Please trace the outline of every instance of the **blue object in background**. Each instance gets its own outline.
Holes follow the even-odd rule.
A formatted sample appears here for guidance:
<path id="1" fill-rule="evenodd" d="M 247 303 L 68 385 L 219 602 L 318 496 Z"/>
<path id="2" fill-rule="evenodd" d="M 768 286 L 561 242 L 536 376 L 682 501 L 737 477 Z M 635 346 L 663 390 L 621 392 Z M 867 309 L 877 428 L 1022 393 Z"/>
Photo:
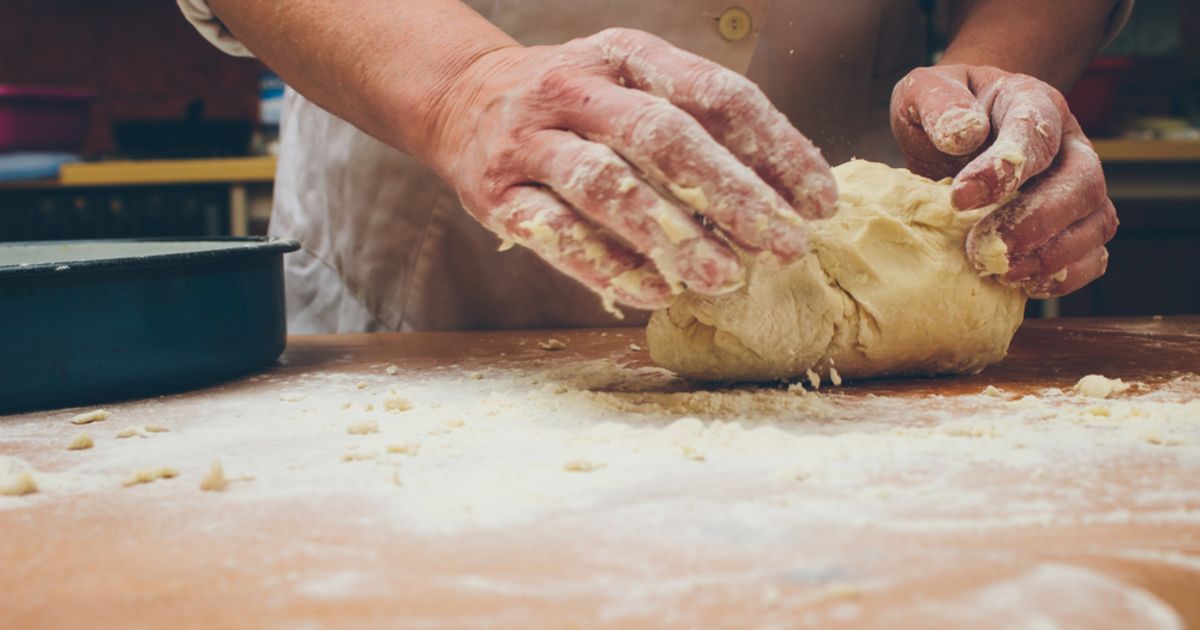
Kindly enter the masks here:
<path id="1" fill-rule="evenodd" d="M 69 153 L 47 152 L 18 152 L 20 153 L 0 154 L 0 182 L 5 182 L 54 178 L 58 178 L 61 165 L 80 161 L 79 155 Z"/>

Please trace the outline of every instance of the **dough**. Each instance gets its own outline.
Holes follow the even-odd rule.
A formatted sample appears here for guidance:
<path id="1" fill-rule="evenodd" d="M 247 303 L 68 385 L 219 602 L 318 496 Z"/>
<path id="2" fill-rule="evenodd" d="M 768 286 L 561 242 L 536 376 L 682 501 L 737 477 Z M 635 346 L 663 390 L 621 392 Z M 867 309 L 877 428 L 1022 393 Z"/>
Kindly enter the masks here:
<path id="1" fill-rule="evenodd" d="M 105 420 L 111 415 L 109 411 L 102 409 L 97 409 L 92 411 L 78 414 L 69 419 L 71 423 L 77 425 L 82 425 Z"/>
<path id="2" fill-rule="evenodd" d="M 71 441 L 67 447 L 68 450 L 84 450 L 92 448 L 94 445 L 94 441 L 88 433 L 85 431 L 79 434 Z"/>
<path id="3" fill-rule="evenodd" d="M 201 483 L 199 488 L 203 491 L 220 492 L 228 488 L 230 481 L 226 476 L 223 467 L 219 461 L 215 460 L 211 464 L 210 470 Z"/>
<path id="4" fill-rule="evenodd" d="M 178 476 L 178 471 L 171 467 L 162 467 L 158 468 L 139 469 L 130 474 L 122 483 L 126 487 L 142 484 L 148 484 L 160 479 L 170 479 Z"/>
<path id="5" fill-rule="evenodd" d="M 0 496 L 23 496 L 37 492 L 38 488 L 32 469 L 27 462 L 19 458 L 0 456 Z"/>
<path id="6" fill-rule="evenodd" d="M 1130 389 L 1130 384 L 1125 383 L 1120 379 L 1112 379 L 1096 374 L 1090 374 L 1081 378 L 1075 386 L 1076 392 L 1081 396 L 1092 398 L 1106 399 L 1115 394 L 1124 392 Z"/>
<path id="7" fill-rule="evenodd" d="M 653 314 L 647 330 L 651 358 L 658 364 L 685 376 L 702 379 L 759 381 L 794 378 L 812 370 L 823 373 L 836 364 L 841 377 L 851 379 L 891 375 L 924 375 L 977 372 L 1005 357 L 1010 340 L 1023 319 L 1025 299 L 1019 290 L 1001 285 L 990 277 L 981 277 L 965 257 L 966 232 L 993 207 L 959 213 L 951 206 L 949 180 L 936 182 L 877 163 L 855 160 L 833 168 L 840 190 L 838 215 L 812 224 L 811 254 L 784 269 L 744 257 L 748 280 L 740 290 L 716 297 L 685 292 L 669 307 Z"/>
<path id="8" fill-rule="evenodd" d="M 369 420 L 350 424 L 346 429 L 348 434 L 357 435 L 364 435 L 379 432 L 379 426 L 378 422 Z"/>

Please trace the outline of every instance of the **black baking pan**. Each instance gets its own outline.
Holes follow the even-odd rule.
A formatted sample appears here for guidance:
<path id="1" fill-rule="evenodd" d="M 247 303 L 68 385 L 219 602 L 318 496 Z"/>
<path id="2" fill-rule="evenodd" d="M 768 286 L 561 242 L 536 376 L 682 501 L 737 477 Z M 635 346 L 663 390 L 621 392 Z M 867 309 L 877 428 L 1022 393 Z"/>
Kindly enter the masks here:
<path id="1" fill-rule="evenodd" d="M 282 265 L 282 254 L 299 249 L 297 242 L 257 238 L 226 238 L 218 239 L 158 239 L 0 243 L 0 414 L 24 410 L 89 404 L 191 388 L 252 371 L 273 362 L 285 348 L 286 336 Z"/>

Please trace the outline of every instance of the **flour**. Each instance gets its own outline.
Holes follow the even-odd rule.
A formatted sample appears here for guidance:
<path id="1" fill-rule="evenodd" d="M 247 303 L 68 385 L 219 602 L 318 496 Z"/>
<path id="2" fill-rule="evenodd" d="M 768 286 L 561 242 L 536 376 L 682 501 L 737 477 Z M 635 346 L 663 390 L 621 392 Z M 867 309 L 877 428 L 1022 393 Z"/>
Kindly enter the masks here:
<path id="1" fill-rule="evenodd" d="M 641 531 L 663 526 L 679 535 L 705 537 L 667 524 L 679 521 L 681 504 L 662 493 L 672 488 L 692 506 L 685 512 L 715 527 L 734 519 L 769 539 L 800 523 L 867 524 L 896 531 L 983 528 L 1108 517 L 1112 505 L 1139 505 L 1142 512 L 1120 518 L 1200 521 L 1200 502 L 1185 478 L 1153 474 L 1168 453 L 1173 465 L 1200 468 L 1200 381 L 1184 379 L 1120 398 L 1091 399 L 1052 389 L 1021 397 L 978 394 L 950 397 L 843 396 L 785 384 L 698 390 L 659 368 L 625 366 L 612 360 L 558 360 L 542 369 L 496 367 L 466 372 L 452 369 L 374 375 L 327 373 L 253 379 L 234 396 L 214 395 L 162 403 L 152 400 L 122 406 L 121 416 L 131 422 L 168 422 L 173 430 L 153 440 L 120 440 L 83 458 L 65 459 L 37 473 L 40 492 L 27 500 L 57 500 L 119 483 L 133 470 L 157 470 L 167 463 L 180 474 L 203 478 L 215 457 L 257 479 L 229 494 L 247 500 L 362 496 L 401 530 L 432 535 L 502 527 L 580 513 Z M 1095 503 L 1072 491 L 1085 470 L 1105 470 L 1113 460 L 1142 471 L 1135 487 L 1153 488 L 1153 494 L 1119 495 L 1117 487 L 1097 486 Z M 1041 472 L 1020 485 L 998 485 L 985 480 L 1015 469 Z M 385 399 L 405 399 L 412 408 L 399 414 L 387 413 Z M 0 443 L 36 425 L 0 426 Z M 601 465 L 583 474 L 563 469 L 574 461 Z M 347 426 L 374 422 L 378 432 L 348 434 Z M 280 402 L 280 393 L 305 393 L 300 402 Z M 180 484 L 175 492 L 199 492 L 193 484 Z M 983 508 L 1004 505 L 1003 519 Z"/>

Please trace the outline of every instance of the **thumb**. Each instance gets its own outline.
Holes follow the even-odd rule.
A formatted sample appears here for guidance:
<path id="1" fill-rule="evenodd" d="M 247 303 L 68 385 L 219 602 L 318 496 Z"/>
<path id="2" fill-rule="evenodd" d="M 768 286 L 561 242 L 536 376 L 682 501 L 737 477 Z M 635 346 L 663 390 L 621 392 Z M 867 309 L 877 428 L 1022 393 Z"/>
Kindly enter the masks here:
<path id="1" fill-rule="evenodd" d="M 976 151 L 987 141 L 990 131 L 988 114 L 968 87 L 966 66 L 943 66 L 935 68 L 918 68 L 898 83 L 893 96 L 893 112 L 914 126 L 919 126 L 937 150 L 950 156 L 964 156 Z"/>

